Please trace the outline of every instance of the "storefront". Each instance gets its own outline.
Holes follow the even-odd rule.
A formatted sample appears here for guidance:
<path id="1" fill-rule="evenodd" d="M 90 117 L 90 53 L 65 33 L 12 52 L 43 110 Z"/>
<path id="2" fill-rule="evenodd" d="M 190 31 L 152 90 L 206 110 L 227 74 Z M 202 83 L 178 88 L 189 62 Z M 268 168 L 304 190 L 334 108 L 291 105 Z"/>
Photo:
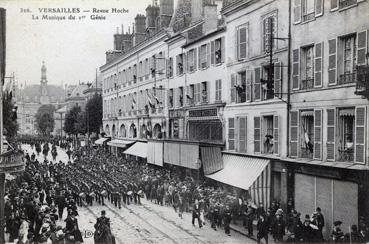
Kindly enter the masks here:
<path id="1" fill-rule="evenodd" d="M 170 110 L 169 113 L 169 138 L 178 139 L 182 139 L 186 136 L 184 135 L 185 129 L 185 110 L 181 109 L 176 109 L 178 110 Z"/>
<path id="2" fill-rule="evenodd" d="M 191 110 L 188 111 L 188 116 L 187 120 L 188 124 L 188 136 L 190 140 L 201 141 L 222 141 L 223 137 L 223 125 L 219 116 L 218 108 L 216 106 L 215 108 L 211 108 Z"/>
<path id="3" fill-rule="evenodd" d="M 317 207 L 320 207 L 325 219 L 325 227 L 323 231 L 324 236 L 328 238 L 332 230 L 334 220 L 339 220 L 343 222 L 342 227 L 346 230 L 353 224 L 358 224 L 359 216 L 367 216 L 368 192 L 368 179 L 365 180 L 367 174 L 367 170 L 350 169 L 349 165 L 336 163 L 336 167 L 319 165 L 298 164 L 294 164 L 294 207 L 303 217 L 306 213 L 310 215 L 315 211 Z M 361 167 L 367 167 L 363 165 Z"/>

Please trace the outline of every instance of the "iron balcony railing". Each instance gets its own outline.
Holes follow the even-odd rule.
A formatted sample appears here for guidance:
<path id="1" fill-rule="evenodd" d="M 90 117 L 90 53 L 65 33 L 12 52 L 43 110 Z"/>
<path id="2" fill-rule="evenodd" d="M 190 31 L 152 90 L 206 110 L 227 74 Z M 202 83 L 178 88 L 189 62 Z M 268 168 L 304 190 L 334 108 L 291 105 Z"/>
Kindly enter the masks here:
<path id="1" fill-rule="evenodd" d="M 357 3 L 357 0 L 339 0 L 339 8 L 343 8 L 348 7 Z"/>
<path id="2" fill-rule="evenodd" d="M 356 89 L 355 94 L 358 95 L 365 96 L 363 97 L 369 98 L 369 65 L 366 66 L 364 65 L 360 66 L 357 66 L 356 86 Z"/>
<path id="3" fill-rule="evenodd" d="M 356 72 L 350 72 L 352 73 L 347 72 L 345 73 L 340 75 L 338 80 L 338 84 L 340 85 L 354 83 L 355 81 L 356 76 Z"/>

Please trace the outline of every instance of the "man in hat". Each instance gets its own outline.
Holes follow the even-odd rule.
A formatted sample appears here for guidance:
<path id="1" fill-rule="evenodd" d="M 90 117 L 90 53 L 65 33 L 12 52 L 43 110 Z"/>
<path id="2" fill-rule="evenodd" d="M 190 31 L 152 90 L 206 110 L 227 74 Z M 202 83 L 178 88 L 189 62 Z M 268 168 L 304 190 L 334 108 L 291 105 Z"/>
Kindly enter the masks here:
<path id="1" fill-rule="evenodd" d="M 199 228 L 202 228 L 202 224 L 200 218 L 200 206 L 198 200 L 196 199 L 192 209 L 192 225 L 195 226 L 195 219 L 197 219 L 198 220 Z"/>
<path id="2" fill-rule="evenodd" d="M 314 238 L 313 233 L 313 229 L 311 227 L 311 222 L 310 215 L 306 213 L 304 222 L 302 226 L 302 238 L 303 242 L 311 242 Z"/>
<path id="3" fill-rule="evenodd" d="M 334 242 L 342 242 L 344 239 L 344 234 L 342 230 L 341 231 L 341 227 L 342 221 L 334 221 L 333 225 L 334 225 L 331 235 L 331 240 Z"/>
<path id="4" fill-rule="evenodd" d="M 324 240 L 323 235 L 323 228 L 325 224 L 324 216 L 323 215 L 320 207 L 318 207 L 316 208 L 317 218 L 316 216 L 317 220 L 317 224 L 319 231 L 319 240 L 323 241 Z"/>
<path id="5" fill-rule="evenodd" d="M 269 224 L 265 218 L 265 217 L 262 213 L 259 217 L 257 225 L 257 231 L 258 229 L 257 238 L 257 242 L 260 243 L 262 238 L 263 239 L 264 239 L 266 244 L 268 244 L 268 240 Z"/>
<path id="6" fill-rule="evenodd" d="M 281 242 L 283 241 L 283 237 L 285 234 L 285 228 L 286 226 L 281 214 L 277 211 L 275 220 L 273 224 L 272 231 L 275 242 Z"/>

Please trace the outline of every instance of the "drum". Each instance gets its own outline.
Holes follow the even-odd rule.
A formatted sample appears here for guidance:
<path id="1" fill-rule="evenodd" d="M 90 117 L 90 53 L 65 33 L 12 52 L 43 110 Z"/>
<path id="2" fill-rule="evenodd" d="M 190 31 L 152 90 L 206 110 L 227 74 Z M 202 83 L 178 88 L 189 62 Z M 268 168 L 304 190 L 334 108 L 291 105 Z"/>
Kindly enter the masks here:
<path id="1" fill-rule="evenodd" d="M 100 193 L 102 194 L 100 195 L 107 196 L 107 192 L 108 191 L 104 190 Z"/>
<path id="2" fill-rule="evenodd" d="M 134 193 L 132 191 L 128 191 L 127 194 L 129 196 L 130 196 Z"/>
<path id="3" fill-rule="evenodd" d="M 90 193 L 89 194 L 90 197 L 95 197 L 97 195 L 93 192 L 92 192 Z"/>
<path id="4" fill-rule="evenodd" d="M 79 197 L 83 198 L 84 197 L 87 195 L 83 192 L 79 194 Z"/>

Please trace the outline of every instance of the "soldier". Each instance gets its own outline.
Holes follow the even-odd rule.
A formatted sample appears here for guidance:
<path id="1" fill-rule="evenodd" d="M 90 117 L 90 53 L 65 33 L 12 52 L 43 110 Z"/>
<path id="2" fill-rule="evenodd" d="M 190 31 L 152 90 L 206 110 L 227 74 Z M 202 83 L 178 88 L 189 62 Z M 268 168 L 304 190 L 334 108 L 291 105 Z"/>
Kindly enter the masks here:
<path id="1" fill-rule="evenodd" d="M 192 209 L 193 209 L 192 212 L 192 225 L 195 226 L 195 219 L 197 219 L 198 220 L 199 228 L 202 228 L 202 224 L 200 218 L 200 206 L 198 200 L 196 199 Z"/>
<path id="2" fill-rule="evenodd" d="M 283 241 L 283 237 L 285 234 L 285 223 L 283 219 L 281 214 L 277 213 L 276 216 L 276 218 L 273 224 L 272 231 L 275 242 L 281 242 Z"/>
<path id="3" fill-rule="evenodd" d="M 224 227 L 225 233 L 229 236 L 231 236 L 230 231 L 230 225 L 232 218 L 231 211 L 228 204 L 227 206 L 226 204 L 225 212 L 224 210 L 224 215 L 223 219 L 224 217 L 223 223 L 224 221 Z"/>

